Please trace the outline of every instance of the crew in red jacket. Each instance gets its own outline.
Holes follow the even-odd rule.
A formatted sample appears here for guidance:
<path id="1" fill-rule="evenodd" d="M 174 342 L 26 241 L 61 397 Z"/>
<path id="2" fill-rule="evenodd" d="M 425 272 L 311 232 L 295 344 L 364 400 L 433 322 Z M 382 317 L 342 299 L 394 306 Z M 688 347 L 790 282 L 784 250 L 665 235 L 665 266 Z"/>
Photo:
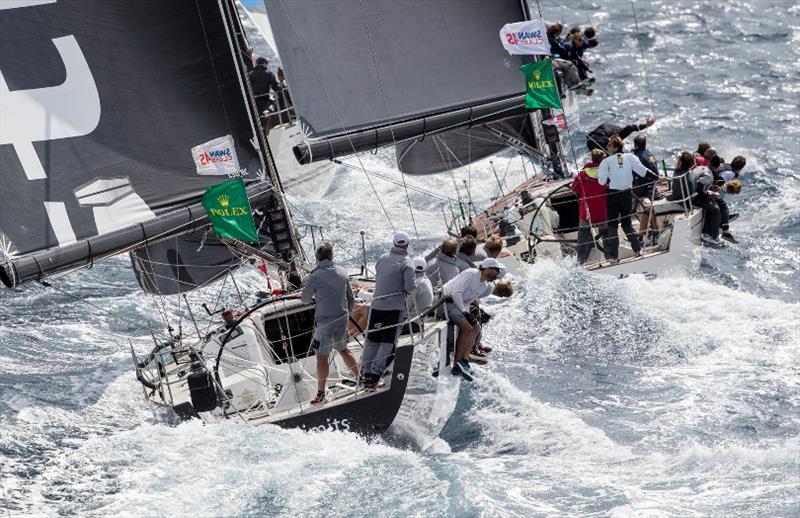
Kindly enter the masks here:
<path id="1" fill-rule="evenodd" d="M 594 240 L 591 227 L 595 225 L 599 226 L 599 236 L 604 236 L 606 231 L 607 211 L 606 186 L 599 184 L 597 179 L 598 167 L 601 161 L 606 157 L 606 153 L 599 148 L 592 150 L 591 155 L 592 160 L 586 163 L 572 182 L 571 189 L 579 196 L 579 223 L 577 241 L 578 264 L 584 264 L 588 258 Z"/>

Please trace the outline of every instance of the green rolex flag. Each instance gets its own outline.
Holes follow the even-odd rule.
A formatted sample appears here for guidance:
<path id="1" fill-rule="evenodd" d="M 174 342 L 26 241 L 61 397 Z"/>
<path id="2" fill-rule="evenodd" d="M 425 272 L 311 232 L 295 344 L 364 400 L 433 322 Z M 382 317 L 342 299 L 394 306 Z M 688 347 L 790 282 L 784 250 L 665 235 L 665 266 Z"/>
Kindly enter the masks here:
<path id="1" fill-rule="evenodd" d="M 525 107 L 529 109 L 551 108 L 562 109 L 559 94 L 554 77 L 551 60 L 542 60 L 525 64 L 520 67 L 525 75 L 526 81 Z"/>
<path id="2" fill-rule="evenodd" d="M 207 189 L 202 198 L 202 205 L 206 209 L 214 231 L 216 235 L 251 243 L 259 241 L 244 183 L 241 179 L 227 181 Z"/>

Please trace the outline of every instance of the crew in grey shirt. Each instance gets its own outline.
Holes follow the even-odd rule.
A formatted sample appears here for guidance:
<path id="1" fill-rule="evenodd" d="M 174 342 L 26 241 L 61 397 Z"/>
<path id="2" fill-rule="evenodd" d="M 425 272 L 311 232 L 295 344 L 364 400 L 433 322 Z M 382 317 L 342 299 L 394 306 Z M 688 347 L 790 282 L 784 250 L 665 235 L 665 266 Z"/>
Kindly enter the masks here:
<path id="1" fill-rule="evenodd" d="M 440 250 L 428 264 L 426 270 L 426 274 L 434 287 L 440 287 L 459 274 L 459 270 L 456 256 L 458 248 L 457 241 L 448 239 L 444 241 L 440 247 Z"/>
<path id="2" fill-rule="evenodd" d="M 375 290 L 371 307 L 362 357 L 364 390 L 376 390 L 377 386 L 390 358 L 407 311 L 405 298 L 416 289 L 414 265 L 408 255 L 410 238 L 406 232 L 397 232 L 392 240 L 394 245 L 389 253 L 382 256 L 376 264 Z"/>
<path id="3" fill-rule="evenodd" d="M 329 355 L 333 349 L 338 351 L 347 366 L 358 380 L 358 363 L 347 347 L 347 326 L 349 314 L 354 304 L 354 298 L 347 272 L 333 263 L 333 249 L 331 243 L 324 243 L 316 249 L 317 266 L 307 279 L 302 292 L 301 301 L 307 304 L 315 300 L 315 322 L 312 345 L 316 352 L 317 360 L 317 372 L 318 394 L 310 403 L 315 404 L 324 402 L 329 368 Z"/>

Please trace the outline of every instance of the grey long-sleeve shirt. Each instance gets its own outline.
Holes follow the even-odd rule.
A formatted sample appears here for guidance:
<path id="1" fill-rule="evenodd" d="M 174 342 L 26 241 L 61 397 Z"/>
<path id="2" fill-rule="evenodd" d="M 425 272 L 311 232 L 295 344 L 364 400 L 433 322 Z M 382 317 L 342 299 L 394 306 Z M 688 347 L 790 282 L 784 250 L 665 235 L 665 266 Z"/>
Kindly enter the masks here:
<path id="1" fill-rule="evenodd" d="M 426 270 L 426 274 L 434 287 L 443 285 L 459 274 L 459 270 L 456 258 L 448 256 L 443 253 L 439 252 L 435 259 L 430 262 Z"/>
<path id="2" fill-rule="evenodd" d="M 376 264 L 376 270 L 375 291 L 371 307 L 380 310 L 406 310 L 406 296 L 414 291 L 416 287 L 415 280 L 415 271 L 413 263 L 408 256 L 407 250 L 394 246 L 389 253 L 382 256 Z"/>
<path id="3" fill-rule="evenodd" d="M 347 273 L 343 268 L 336 267 L 331 260 L 322 260 L 308 278 L 302 292 L 302 302 L 310 303 L 312 298 L 316 300 L 315 321 L 319 323 L 331 322 L 347 315 L 354 305 L 354 297 Z"/>

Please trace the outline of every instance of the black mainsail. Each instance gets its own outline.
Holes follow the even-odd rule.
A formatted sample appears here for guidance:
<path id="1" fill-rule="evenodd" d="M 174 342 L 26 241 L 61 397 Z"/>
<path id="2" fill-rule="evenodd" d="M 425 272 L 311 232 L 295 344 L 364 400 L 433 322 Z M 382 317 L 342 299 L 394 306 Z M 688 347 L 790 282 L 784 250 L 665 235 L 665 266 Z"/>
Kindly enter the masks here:
<path id="1" fill-rule="evenodd" d="M 217 176 L 199 176 L 191 148 L 229 134 L 254 209 L 261 206 L 273 219 L 288 221 L 288 215 L 269 183 L 255 181 L 268 175 L 263 139 L 257 135 L 232 21 L 233 6 L 226 0 L 217 2 L 192 0 L 148 1 L 135 7 L 123 0 L 23 0 L 0 3 L 0 179 L 0 240 L 5 258 L 0 268 L 0 279 L 9 286 L 89 264 L 100 258 L 163 241 L 175 242 L 174 236 L 202 228 L 208 221 L 199 200 L 206 188 L 228 178 Z M 161 291 L 152 283 L 142 282 L 143 289 Z M 219 255 L 212 262 L 225 262 Z M 276 209 L 284 218 L 275 218 Z"/>
<path id="2" fill-rule="evenodd" d="M 296 110 L 311 138 L 293 149 L 300 164 L 330 159 L 397 143 L 398 166 L 402 172 L 417 174 L 438 172 L 494 154 L 510 144 L 485 128 L 498 121 L 511 121 L 501 128 L 517 139 L 532 143 L 533 132 L 525 128 L 527 116 L 523 106 L 524 82 L 519 71 L 520 57 L 508 55 L 498 41 L 498 30 L 508 22 L 528 19 L 527 3 L 519 0 L 376 0 L 360 2 L 333 2 L 322 0 L 266 0 L 266 7 Z M 439 133 L 435 140 L 427 136 Z"/>

